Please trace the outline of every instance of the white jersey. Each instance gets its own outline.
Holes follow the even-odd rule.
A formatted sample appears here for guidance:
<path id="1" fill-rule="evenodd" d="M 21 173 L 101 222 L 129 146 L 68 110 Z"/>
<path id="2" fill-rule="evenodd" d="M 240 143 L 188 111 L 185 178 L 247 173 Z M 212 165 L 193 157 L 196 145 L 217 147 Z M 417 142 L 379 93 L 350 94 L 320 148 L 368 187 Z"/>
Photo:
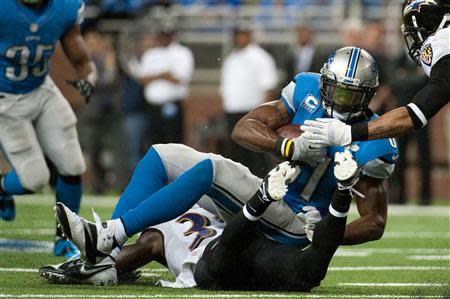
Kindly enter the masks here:
<path id="1" fill-rule="evenodd" d="M 218 217 L 212 214 L 196 205 L 182 215 L 171 221 L 151 227 L 158 230 L 164 235 L 164 245 L 166 256 L 165 256 L 169 270 L 177 279 L 173 282 L 161 280 L 159 282 L 163 287 L 182 288 L 186 288 L 195 287 L 194 272 L 195 266 L 202 255 L 207 244 L 222 234 L 225 222 Z"/>
<path id="2" fill-rule="evenodd" d="M 423 44 L 421 50 L 421 62 L 423 69 L 428 77 L 429 77 L 432 69 L 435 64 L 442 58 L 450 54 L 450 26 L 439 30 L 433 35 L 428 38 Z"/>

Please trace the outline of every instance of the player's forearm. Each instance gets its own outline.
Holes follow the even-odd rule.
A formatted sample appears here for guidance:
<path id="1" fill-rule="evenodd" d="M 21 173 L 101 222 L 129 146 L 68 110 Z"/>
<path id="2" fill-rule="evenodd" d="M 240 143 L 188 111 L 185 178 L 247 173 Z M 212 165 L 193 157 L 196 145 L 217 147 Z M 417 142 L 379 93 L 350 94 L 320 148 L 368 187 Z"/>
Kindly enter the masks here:
<path id="1" fill-rule="evenodd" d="M 95 86 L 98 79 L 98 74 L 97 69 L 94 63 L 90 60 L 87 61 L 74 66 L 80 78 L 87 80 L 93 85 Z"/>
<path id="2" fill-rule="evenodd" d="M 352 245 L 359 244 L 380 239 L 383 235 L 386 222 L 384 217 L 380 215 L 376 214 L 369 214 L 358 219 L 348 224 L 346 227 L 344 238 L 341 244 L 344 245 Z"/>
<path id="3" fill-rule="evenodd" d="M 238 122 L 233 131 L 231 137 L 233 141 L 251 150 L 256 151 L 262 151 L 271 152 L 275 150 L 276 144 L 279 137 L 273 130 L 259 120 L 249 118 L 247 119 L 243 119 Z"/>
<path id="4" fill-rule="evenodd" d="M 413 122 L 408 111 L 407 107 L 400 107 L 389 112 L 374 120 L 367 123 L 360 123 L 356 125 L 352 126 L 352 141 L 367 140 L 390 138 L 397 137 L 404 134 L 408 132 L 414 128 Z"/>
<path id="5" fill-rule="evenodd" d="M 83 79 L 88 80 L 91 84 L 95 86 L 98 78 L 97 69 L 94 63 L 90 57 L 89 53 L 82 37 L 79 25 L 75 25 L 61 38 L 61 45 L 68 59 L 77 72 L 79 77 Z"/>

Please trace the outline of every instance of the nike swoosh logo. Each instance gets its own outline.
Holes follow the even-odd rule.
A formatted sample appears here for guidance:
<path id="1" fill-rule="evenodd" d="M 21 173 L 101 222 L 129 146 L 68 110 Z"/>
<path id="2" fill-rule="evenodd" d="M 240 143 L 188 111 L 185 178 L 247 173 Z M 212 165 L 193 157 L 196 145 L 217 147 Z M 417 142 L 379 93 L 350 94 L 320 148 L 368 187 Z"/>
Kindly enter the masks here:
<path id="1" fill-rule="evenodd" d="M 109 265 L 93 266 L 92 267 L 90 266 L 86 267 L 86 265 L 83 265 L 80 269 L 80 274 L 85 275 L 92 275 L 107 269 L 111 267 L 113 265 Z"/>

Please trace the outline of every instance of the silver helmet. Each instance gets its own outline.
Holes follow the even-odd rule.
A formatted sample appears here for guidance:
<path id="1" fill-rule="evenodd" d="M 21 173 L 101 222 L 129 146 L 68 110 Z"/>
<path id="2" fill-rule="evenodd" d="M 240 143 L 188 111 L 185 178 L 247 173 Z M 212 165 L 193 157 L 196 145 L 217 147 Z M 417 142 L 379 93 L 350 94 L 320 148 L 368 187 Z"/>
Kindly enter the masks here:
<path id="1" fill-rule="evenodd" d="M 327 114 L 342 121 L 347 122 L 356 117 L 361 116 L 368 106 L 375 93 L 376 89 L 379 85 L 378 78 L 379 73 L 377 64 L 373 57 L 365 50 L 357 47 L 344 47 L 333 52 L 329 56 L 326 62 L 320 71 L 321 75 L 321 82 L 320 86 L 322 102 L 322 106 Z"/>

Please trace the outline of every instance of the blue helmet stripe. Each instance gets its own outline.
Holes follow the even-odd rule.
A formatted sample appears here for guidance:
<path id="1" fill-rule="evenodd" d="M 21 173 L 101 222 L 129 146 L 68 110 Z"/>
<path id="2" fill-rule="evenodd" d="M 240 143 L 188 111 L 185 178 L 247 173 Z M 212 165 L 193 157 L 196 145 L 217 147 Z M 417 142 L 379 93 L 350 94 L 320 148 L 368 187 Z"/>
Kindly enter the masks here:
<path id="1" fill-rule="evenodd" d="M 348 71 L 348 77 L 353 78 L 355 78 L 354 77 L 356 73 L 356 68 L 359 55 L 360 51 L 360 48 L 355 48 L 353 52 L 352 53 L 350 64 Z"/>

